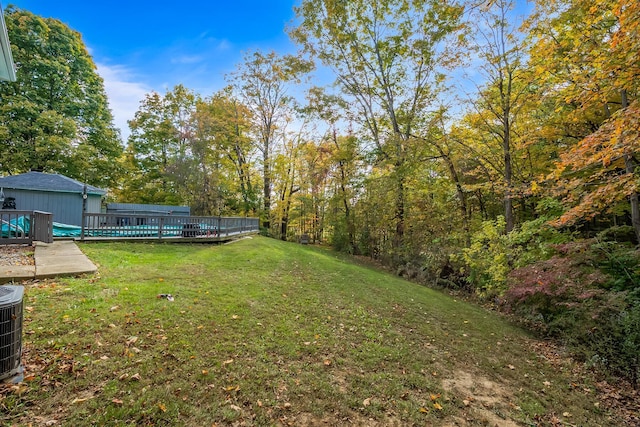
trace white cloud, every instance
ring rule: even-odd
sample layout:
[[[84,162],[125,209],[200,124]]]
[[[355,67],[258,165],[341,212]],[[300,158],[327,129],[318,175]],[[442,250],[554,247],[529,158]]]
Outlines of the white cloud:
[[[133,74],[125,67],[116,65],[114,66],[97,63],[97,70],[104,81],[104,86],[108,99],[110,107],[114,116],[114,123],[116,127],[120,129],[123,140],[126,141],[130,133],[128,126],[127,121],[133,119],[135,114],[146,94],[153,90],[147,85],[140,82],[136,82]]]

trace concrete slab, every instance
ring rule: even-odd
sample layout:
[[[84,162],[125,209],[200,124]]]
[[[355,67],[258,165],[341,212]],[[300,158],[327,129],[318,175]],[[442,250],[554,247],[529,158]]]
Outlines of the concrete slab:
[[[12,282],[16,282],[33,279],[35,278],[35,266],[31,265],[26,266],[8,266],[0,268],[0,284],[3,284]]]
[[[96,272],[97,268],[82,252],[73,241],[56,241],[49,244],[36,242],[34,255],[35,261],[35,278],[49,278],[65,276],[76,276],[84,274],[92,274]]]

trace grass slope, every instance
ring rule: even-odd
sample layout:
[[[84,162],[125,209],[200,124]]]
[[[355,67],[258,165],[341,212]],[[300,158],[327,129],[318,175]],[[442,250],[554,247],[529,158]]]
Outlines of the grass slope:
[[[99,277],[40,282],[27,286],[25,306],[26,381],[0,396],[1,423],[24,425],[174,425],[197,426],[224,425],[535,425],[564,422],[568,425],[616,425],[597,405],[592,384],[568,365],[545,358],[526,334],[488,311],[381,272],[358,265],[327,250],[257,237],[222,246],[115,243],[86,244],[81,247],[99,267]],[[175,301],[156,297],[160,294],[173,294]]]

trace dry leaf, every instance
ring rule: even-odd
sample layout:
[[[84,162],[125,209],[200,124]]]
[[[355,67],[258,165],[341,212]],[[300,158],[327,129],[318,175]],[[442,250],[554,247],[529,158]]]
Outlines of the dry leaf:
[[[418,410],[422,413],[427,413],[430,411],[426,408],[422,407]]]
[[[112,306],[110,309],[111,312],[118,310],[120,308],[117,304],[116,306]]]
[[[141,379],[141,377],[139,373],[135,373],[137,374],[132,375],[130,379],[134,381],[140,381]]]
[[[234,361],[234,359],[229,359],[225,361],[224,360],[223,365],[227,365],[233,363]]]
[[[113,400],[112,398],[112,403],[116,404],[117,405],[122,405],[123,403],[123,401],[119,399],[114,398]]]
[[[371,398],[366,398],[363,402],[363,406],[366,407],[370,406],[371,402]]]
[[[508,367],[510,370],[514,370],[516,369],[514,365],[508,365]]]
[[[202,372],[202,375],[208,375],[208,370],[204,370],[204,369],[200,372]]]
[[[158,407],[162,412],[166,412],[166,406],[162,403],[158,403]]]
[[[441,406],[438,402],[435,402],[433,405],[435,409],[439,410],[443,410],[442,404]]]
[[[324,361],[324,365],[326,366],[330,366],[331,365],[331,361],[329,359],[325,359]]]
[[[441,397],[441,394],[430,394],[430,398],[433,402],[434,401]]]

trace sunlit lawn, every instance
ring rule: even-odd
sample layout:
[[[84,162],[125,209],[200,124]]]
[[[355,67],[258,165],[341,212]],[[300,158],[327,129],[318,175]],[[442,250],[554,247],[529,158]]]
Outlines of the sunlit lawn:
[[[553,364],[536,352],[531,338],[490,312],[378,271],[357,265],[326,250],[258,237],[223,246],[115,243],[85,244],[80,247],[99,267],[100,276],[35,283],[27,286],[25,304],[26,381],[1,397],[2,423],[25,425],[204,425],[409,425],[521,425],[537,425],[556,416],[570,425],[616,425],[597,407],[590,380],[564,364]],[[158,294],[172,294],[174,301],[158,298]]]

